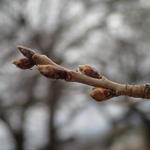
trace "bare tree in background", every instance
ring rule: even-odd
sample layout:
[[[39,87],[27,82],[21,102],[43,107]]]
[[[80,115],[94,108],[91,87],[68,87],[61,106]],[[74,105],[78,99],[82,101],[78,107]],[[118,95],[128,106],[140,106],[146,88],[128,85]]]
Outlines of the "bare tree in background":
[[[150,10],[147,4],[141,1],[138,2],[133,0],[129,1],[118,0],[102,1],[94,1],[90,0],[78,1],[72,0],[44,1],[21,1],[17,0],[13,1],[5,1],[1,0],[0,3],[0,43],[1,53],[0,60],[1,66],[0,79],[1,83],[0,98],[0,118],[7,128],[14,142],[15,150],[22,150],[32,148],[27,144],[26,127],[27,113],[32,107],[42,103],[48,110],[47,133],[46,142],[38,149],[42,150],[57,149],[62,149],[67,141],[62,141],[58,136],[58,129],[55,124],[55,120],[57,111],[61,106],[60,100],[72,91],[70,89],[70,84],[66,84],[62,81],[58,81],[52,82],[42,78],[35,72],[24,72],[16,70],[12,70],[10,63],[13,59],[20,56],[15,47],[21,45],[35,49],[40,53],[48,56],[58,64],[74,67],[73,65],[68,63],[65,56],[69,51],[79,53],[78,64],[85,63],[93,64],[97,65],[102,73],[109,78],[122,83],[137,84],[148,82],[150,79],[148,67],[149,53],[149,35],[150,21],[149,23]],[[149,150],[149,139],[150,135],[149,128],[149,110],[144,112],[138,108],[139,104],[133,103],[131,99],[122,98],[122,102],[128,103],[128,110],[125,116],[119,120],[111,120],[113,134],[111,131],[106,138],[86,143],[84,146],[74,146],[80,149],[94,149],[95,147],[113,150],[113,147],[116,143],[115,138],[125,136],[127,132],[132,132],[135,126],[133,117],[134,113],[141,122],[137,124],[141,127],[143,132],[146,128],[146,133],[144,137],[147,141],[144,148]],[[90,107],[91,103],[89,103],[79,109],[71,110],[70,115],[74,116],[81,113],[86,107]],[[78,87],[84,92],[89,89]],[[106,104],[97,104],[105,108]],[[119,126],[122,122],[124,126]],[[14,120],[14,115],[17,121]],[[133,149],[129,147],[127,149]],[[36,88],[43,87],[40,89]]]

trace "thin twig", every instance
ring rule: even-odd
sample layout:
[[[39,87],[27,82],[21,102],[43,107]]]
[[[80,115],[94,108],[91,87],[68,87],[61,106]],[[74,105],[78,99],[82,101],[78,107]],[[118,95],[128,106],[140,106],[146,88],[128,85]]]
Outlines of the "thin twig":
[[[16,47],[22,52],[24,56],[25,56],[30,60],[34,62],[35,65],[36,63],[37,68],[41,74],[48,78],[57,79],[63,79],[68,82],[76,82],[88,85],[95,87],[99,87],[102,89],[97,89],[93,90],[96,96],[101,97],[99,96],[103,97],[104,95],[101,94],[105,94],[105,97],[103,100],[105,100],[115,97],[123,95],[140,98],[145,98],[149,99],[150,97],[150,85],[149,83],[142,85],[136,85],[120,84],[109,80],[105,77],[103,76],[99,76],[97,79],[97,73],[92,67],[90,68],[86,68],[88,72],[92,70],[93,69],[95,74],[95,71],[96,73],[96,77],[92,75],[87,74],[87,72],[84,72],[80,73],[77,71],[70,70],[59,65],[54,62],[49,58],[45,55],[41,55],[36,53],[32,50],[28,48],[21,46]],[[12,62],[16,65],[16,66],[19,65],[14,63],[15,61]],[[99,95],[99,91],[104,93],[100,93]],[[84,67],[83,64],[82,67]],[[99,100],[100,102],[101,100],[101,99]],[[20,68],[23,69],[25,68]],[[105,92],[104,90],[105,88]],[[107,92],[107,96],[106,94]]]

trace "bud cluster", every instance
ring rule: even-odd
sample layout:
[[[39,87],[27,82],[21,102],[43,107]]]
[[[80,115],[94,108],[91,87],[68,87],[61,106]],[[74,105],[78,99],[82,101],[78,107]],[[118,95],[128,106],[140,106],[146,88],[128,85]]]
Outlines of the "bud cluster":
[[[32,56],[36,53],[34,51],[28,48],[21,46],[17,46],[17,47],[19,50],[26,58],[22,58],[14,60],[12,63],[13,64],[17,66],[18,68],[23,69],[28,69],[32,68],[35,64],[32,58]]]
[[[39,72],[44,76],[50,79],[54,79],[52,80],[59,79],[63,79],[67,81],[75,81],[70,79],[74,78],[72,77],[74,74],[73,72],[71,75],[71,71],[69,71],[66,69],[54,63],[51,63],[51,62],[48,57],[44,56],[46,55],[41,55],[37,54],[32,50],[28,48],[21,46],[17,46],[17,47],[21,53],[26,57],[14,60],[12,63],[21,69],[29,69],[33,67],[35,65],[37,65],[36,67]],[[100,87],[94,87],[90,93],[90,96],[97,101],[99,101],[99,102],[107,100],[115,96],[115,94],[112,90]],[[102,77],[96,69],[96,68],[93,67],[88,65],[80,65],[78,66],[81,73],[87,76],[92,77],[88,79],[90,80],[91,78],[101,79],[102,81]],[[53,65],[48,65],[48,64],[52,64]],[[39,63],[41,65],[38,65]],[[36,59],[38,58],[39,60]],[[76,73],[75,74],[76,76]]]

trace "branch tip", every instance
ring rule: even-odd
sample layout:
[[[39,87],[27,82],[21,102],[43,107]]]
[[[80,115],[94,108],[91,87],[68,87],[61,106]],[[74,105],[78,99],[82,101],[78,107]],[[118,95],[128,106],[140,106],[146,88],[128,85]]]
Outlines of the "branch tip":
[[[32,49],[22,46],[17,46],[17,47],[22,54],[26,57],[30,59],[32,59],[32,57],[35,53]]]

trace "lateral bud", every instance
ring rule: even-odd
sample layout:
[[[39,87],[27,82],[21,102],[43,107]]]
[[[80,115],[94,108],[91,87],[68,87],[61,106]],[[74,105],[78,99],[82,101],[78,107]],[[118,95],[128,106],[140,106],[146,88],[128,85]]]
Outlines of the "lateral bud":
[[[95,70],[97,69],[89,65],[80,65],[78,66],[81,73],[88,76],[95,78],[101,78],[101,76],[97,70]]]
[[[66,70],[62,70],[59,68],[55,67],[51,65],[37,65],[36,67],[41,74],[46,77],[50,79],[66,79],[68,75],[68,72]]]
[[[114,97],[115,95],[113,91],[109,89],[107,89],[100,87],[96,87],[94,88],[93,88],[89,95],[95,100],[99,102],[101,102],[109,99]]]
[[[33,67],[35,65],[34,61],[31,60],[27,58],[20,58],[22,59],[17,59],[12,62],[12,64],[17,65],[15,66],[21,69],[29,69]]]

